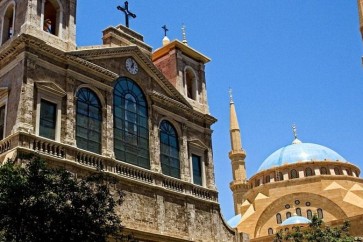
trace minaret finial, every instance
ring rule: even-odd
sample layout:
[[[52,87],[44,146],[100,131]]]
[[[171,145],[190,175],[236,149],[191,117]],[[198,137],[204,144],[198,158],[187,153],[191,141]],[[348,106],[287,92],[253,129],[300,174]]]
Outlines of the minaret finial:
[[[235,103],[233,101],[232,90],[233,89],[229,88],[229,93],[230,103]]]
[[[185,45],[189,45],[188,44],[186,37],[186,28],[184,24],[182,26],[182,37],[183,35],[182,43],[184,43]]]
[[[302,142],[298,139],[297,134],[297,129],[295,124],[293,124],[292,126],[293,136],[294,134],[294,139],[292,143],[293,144],[298,144]]]

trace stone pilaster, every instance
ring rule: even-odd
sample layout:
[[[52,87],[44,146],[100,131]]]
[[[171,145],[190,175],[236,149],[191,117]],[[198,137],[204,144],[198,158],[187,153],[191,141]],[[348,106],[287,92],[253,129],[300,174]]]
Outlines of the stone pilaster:
[[[182,133],[180,139],[179,137],[180,147],[180,152],[181,172],[181,179],[187,182],[191,182],[192,181],[191,177],[190,162],[188,148],[187,137],[188,127],[184,124],[182,124]]]
[[[186,204],[187,222],[187,229],[190,240],[192,240],[192,242],[195,238],[195,218],[195,205],[187,202]]]
[[[102,123],[106,124],[104,126],[104,131],[105,135],[103,135],[103,140],[107,141],[105,143],[105,148],[104,152],[106,156],[110,157],[114,157],[114,142],[113,117],[112,109],[113,105],[113,97],[112,93],[106,93],[106,97],[104,111],[104,118],[105,122]]]
[[[160,233],[163,233],[165,229],[164,220],[165,222],[165,210],[164,197],[160,195],[156,195],[157,211],[157,228]]]
[[[150,130],[150,138],[149,143],[151,170],[157,172],[161,173],[160,154],[160,150],[159,129],[159,114],[157,114],[154,109],[154,114],[150,115],[149,122],[149,127],[152,127],[152,130]]]
[[[66,82],[66,94],[67,92],[66,99],[66,112],[65,131],[64,142],[67,144],[71,145],[75,145],[75,126],[76,122],[75,117],[75,95],[74,91],[75,85],[73,78],[67,77]]]

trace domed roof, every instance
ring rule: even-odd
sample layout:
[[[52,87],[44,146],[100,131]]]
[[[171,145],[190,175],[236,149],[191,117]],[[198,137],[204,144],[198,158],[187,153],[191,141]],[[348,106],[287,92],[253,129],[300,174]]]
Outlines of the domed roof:
[[[340,155],[334,151],[324,146],[316,144],[310,143],[303,143],[296,139],[292,144],[281,148],[273,153],[263,162],[258,171],[261,171],[280,166],[286,164],[291,164],[299,162],[318,161],[323,161],[325,160],[346,162],[346,160]]]
[[[292,216],[281,223],[281,226],[291,225],[298,224],[307,224],[312,222],[308,219],[304,217],[300,216]]]

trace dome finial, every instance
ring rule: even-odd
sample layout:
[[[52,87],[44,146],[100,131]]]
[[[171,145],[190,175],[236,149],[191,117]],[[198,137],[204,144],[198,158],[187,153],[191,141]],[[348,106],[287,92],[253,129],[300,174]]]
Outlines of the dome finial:
[[[232,90],[230,87],[229,90],[230,103],[235,103],[233,101]]]
[[[293,140],[292,144],[298,144],[302,142],[298,139],[297,134],[297,129],[295,124],[293,124],[292,127],[293,132],[294,136],[294,140]]]
[[[186,37],[186,28],[184,24],[182,24],[182,37],[183,35],[182,43],[185,43],[183,44],[188,45],[188,43]]]

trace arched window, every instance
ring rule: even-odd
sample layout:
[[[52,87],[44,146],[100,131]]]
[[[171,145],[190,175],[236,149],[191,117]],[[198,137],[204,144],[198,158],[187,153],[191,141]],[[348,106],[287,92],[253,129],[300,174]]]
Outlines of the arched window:
[[[149,153],[149,141],[148,118],[147,105],[145,97],[139,86],[133,81],[127,78],[119,78],[114,88],[114,111],[114,150],[116,159],[136,165],[149,169],[150,168]]]
[[[277,172],[276,175],[276,181],[283,181],[284,179],[282,172]]]
[[[323,211],[320,207],[319,209],[317,209],[318,218],[323,219]]]
[[[302,216],[301,209],[300,208],[296,208],[296,213],[298,216]]]
[[[352,176],[352,174],[351,170],[347,169],[346,170],[347,175]]]
[[[312,218],[312,212],[309,208],[309,210],[307,210],[307,218],[311,220]]]
[[[321,175],[325,175],[328,174],[328,171],[326,167],[321,167],[320,169],[320,173]]]
[[[287,212],[286,215],[286,219],[290,218],[291,216],[291,212]]]
[[[4,15],[3,19],[2,30],[2,42],[0,43],[4,43],[12,37],[14,33],[14,25],[15,21],[14,17],[15,13],[15,8],[14,4],[10,4],[7,8]]]
[[[313,170],[309,167],[305,169],[305,175],[306,177],[311,176],[315,175],[314,174]]]
[[[265,178],[265,183],[270,183],[270,175],[267,175]]]
[[[97,153],[101,153],[101,141],[102,119],[102,111],[100,102],[98,98],[94,92],[87,88],[81,88],[77,93],[77,105],[76,128],[76,137],[77,147],[93,152]]]
[[[281,224],[282,222],[281,214],[279,213],[277,213],[276,216],[277,224]]]
[[[42,4],[43,14],[43,19],[42,17],[43,25],[43,30],[51,34],[55,35],[60,36],[60,31],[62,27],[62,7],[58,0],[43,0],[43,6]]]
[[[160,125],[160,157],[162,169],[162,173],[173,177],[180,178],[180,171],[179,150],[178,137],[175,129],[169,122],[164,120]]]
[[[270,228],[268,230],[268,235],[272,235],[273,234],[273,230],[274,229]]]
[[[335,175],[341,175],[341,171],[340,168],[336,167],[335,166],[334,171]]]
[[[255,187],[260,186],[260,179],[256,179],[255,182],[255,186],[257,186]]]
[[[197,79],[195,74],[191,68],[186,68],[185,71],[185,77],[186,93],[188,98],[195,100],[197,100],[199,92],[198,90],[198,86]]]
[[[291,169],[290,175],[290,179],[294,179],[299,177],[297,172],[294,168],[292,171]]]

